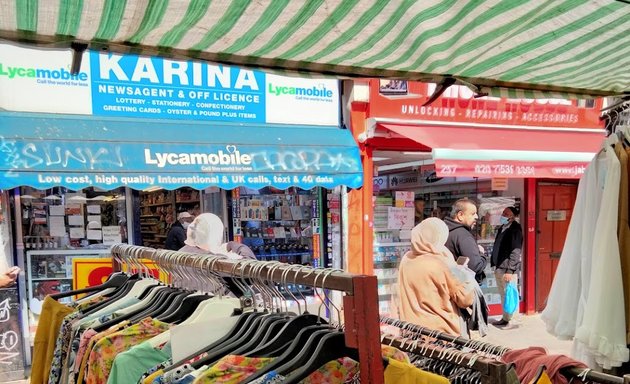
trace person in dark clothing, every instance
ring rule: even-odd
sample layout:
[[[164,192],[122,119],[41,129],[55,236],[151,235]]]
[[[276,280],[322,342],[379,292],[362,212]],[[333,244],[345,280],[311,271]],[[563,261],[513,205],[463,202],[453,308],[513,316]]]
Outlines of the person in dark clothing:
[[[449,229],[449,236],[445,245],[449,249],[456,259],[463,256],[468,258],[468,267],[476,274],[475,278],[480,284],[485,277],[484,271],[488,261],[483,248],[477,244],[474,236],[472,230],[478,219],[477,208],[473,201],[465,198],[456,201],[452,208],[451,217],[447,217],[443,220],[447,225]]]
[[[520,269],[521,265],[522,250],[523,238],[522,227],[515,219],[518,214],[518,210],[514,207],[507,207],[503,212],[501,218],[501,225],[498,229],[494,244],[492,253],[491,264],[495,269],[495,275],[501,298],[502,306],[505,299],[505,288],[508,283],[512,282],[516,283],[517,273]],[[504,312],[501,320],[493,322],[493,325],[501,327],[508,325],[513,315]]]
[[[185,241],[187,236],[187,228],[194,218],[187,212],[180,212],[177,218],[178,220],[171,227],[167,235],[165,247],[167,249],[176,251],[181,249],[185,245]]]

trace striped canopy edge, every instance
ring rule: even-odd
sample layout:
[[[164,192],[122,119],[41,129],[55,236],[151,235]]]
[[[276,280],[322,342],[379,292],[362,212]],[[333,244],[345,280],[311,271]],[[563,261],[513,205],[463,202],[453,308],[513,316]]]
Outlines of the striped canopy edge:
[[[301,1],[271,0],[234,2],[225,0],[164,0],[156,3],[139,0],[50,1],[28,0],[0,0],[0,39],[52,47],[67,47],[74,41],[88,43],[92,49],[106,49],[114,52],[164,56],[182,59],[195,59],[262,69],[287,75],[347,78],[391,78],[440,83],[448,76],[472,85],[488,95],[499,96],[516,92],[531,97],[589,98],[630,95],[630,45],[626,41],[630,31],[630,4],[612,0],[544,0],[533,2],[514,0],[463,1],[447,0],[394,0],[390,1],[326,0]]]

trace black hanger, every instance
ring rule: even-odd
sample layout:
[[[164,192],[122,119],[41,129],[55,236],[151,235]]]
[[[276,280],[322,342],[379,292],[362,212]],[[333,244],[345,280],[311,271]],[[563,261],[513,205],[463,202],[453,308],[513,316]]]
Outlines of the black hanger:
[[[103,301],[94,304],[85,309],[84,312],[86,314],[91,314],[107,306],[125,296],[140,279],[139,275],[134,274],[134,275],[129,276],[127,282],[113,292],[103,295],[108,298]]]
[[[166,323],[171,323],[178,324],[182,322],[192,315],[197,308],[202,302],[211,298],[213,296],[205,295],[192,295],[185,298],[179,308],[173,313],[169,316],[165,316],[158,319]]]
[[[325,364],[343,357],[348,357],[358,362],[359,358],[358,349],[347,347],[345,341],[345,334],[342,332],[334,332],[326,335],[320,340],[307,362],[299,367],[288,375],[282,383],[293,384],[298,383],[320,368]],[[278,372],[281,374],[286,375],[286,372]]]
[[[304,347],[312,336],[319,332],[318,336],[313,336],[319,338],[330,332],[330,327],[323,325],[314,325],[312,326],[308,326],[301,330],[298,334],[289,344],[290,345],[283,346],[279,349],[263,355],[255,355],[251,353],[246,355],[248,357],[275,357],[272,363],[259,370],[247,379],[244,383],[248,383],[263,376],[269,372],[274,371],[294,358]]]
[[[288,321],[288,319],[284,317],[277,317],[274,319],[265,319],[255,334],[251,338],[248,342],[229,354],[242,355],[250,351],[263,344],[265,338],[272,332],[276,332],[280,330]]]
[[[257,312],[247,312],[240,315],[235,324],[229,332],[224,336],[210,345],[201,350],[194,353],[169,366],[164,369],[165,373],[175,369],[180,366],[211,350],[224,343],[246,326],[251,318],[261,315],[263,313]]]
[[[94,327],[94,331],[101,332],[109,328],[114,325],[121,323],[123,321],[128,320],[132,318],[138,314],[144,311],[154,303],[159,303],[162,297],[167,294],[173,288],[163,288],[158,292],[157,292],[153,298],[148,302],[144,306],[124,315],[118,317],[102,324],[100,326]],[[155,289],[159,286],[156,286],[151,289]]]
[[[97,286],[89,287],[82,289],[69,291],[55,294],[51,295],[51,299],[57,300],[63,298],[80,294],[93,292],[97,291],[101,291],[105,289],[112,288],[118,288],[122,286],[129,280],[129,276],[123,273],[116,273],[111,275],[109,279],[102,284]]]
[[[159,301],[155,301],[154,305],[128,319],[132,322],[138,322],[148,317],[154,318],[158,316],[164,312],[178,297],[182,296],[186,296],[190,294],[189,292],[180,290],[178,289],[172,288],[172,291],[166,293]]]
[[[154,317],[162,322],[162,318],[168,317],[177,311],[183,302],[185,298],[189,297],[193,292],[185,290],[181,290],[182,294],[174,296],[172,301],[169,302],[167,306],[163,307],[161,311],[157,311],[150,317]]]
[[[315,315],[306,313],[302,315],[292,318],[277,334],[272,340],[247,354],[247,356],[265,356],[265,354],[277,349],[279,347],[294,339],[304,327],[319,324],[326,324],[326,321]]]
[[[193,363],[192,366],[197,369],[206,365],[211,365],[223,357],[244,345],[254,336],[261,326],[266,327],[268,326],[270,321],[278,318],[278,315],[273,314],[271,315],[255,317],[250,326],[246,328],[244,327],[243,331],[233,337],[225,343],[217,348],[211,350],[204,358]]]

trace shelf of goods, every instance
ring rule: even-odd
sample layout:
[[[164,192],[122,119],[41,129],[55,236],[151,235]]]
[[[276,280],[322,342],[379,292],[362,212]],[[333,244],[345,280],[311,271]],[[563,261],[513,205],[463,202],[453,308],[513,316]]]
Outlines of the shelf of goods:
[[[200,192],[189,188],[182,188],[174,191],[166,191],[162,190],[158,191],[141,193],[140,212],[140,218],[141,232],[143,245],[158,248],[164,248],[166,237],[171,226],[177,219],[177,214],[186,211],[194,215],[200,213]]]

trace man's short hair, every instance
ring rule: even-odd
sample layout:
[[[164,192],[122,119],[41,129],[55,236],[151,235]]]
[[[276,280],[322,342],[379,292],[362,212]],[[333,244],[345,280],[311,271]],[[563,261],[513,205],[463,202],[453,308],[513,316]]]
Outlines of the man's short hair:
[[[459,212],[465,211],[467,206],[471,204],[475,206],[476,206],[475,202],[472,200],[468,198],[461,198],[454,203],[451,210],[451,218],[455,218]]]

